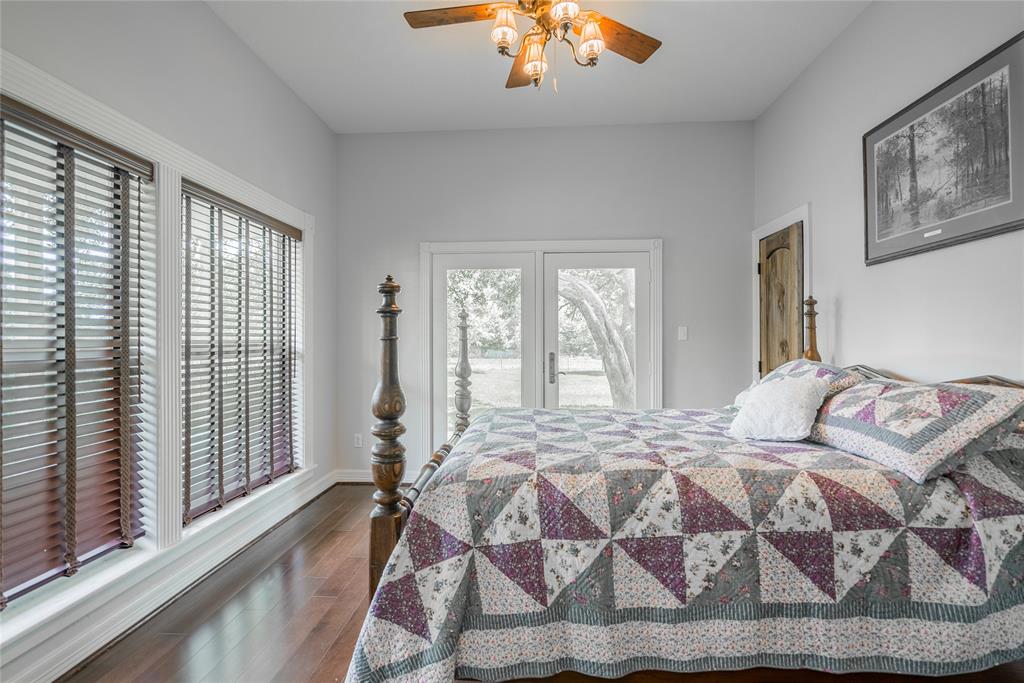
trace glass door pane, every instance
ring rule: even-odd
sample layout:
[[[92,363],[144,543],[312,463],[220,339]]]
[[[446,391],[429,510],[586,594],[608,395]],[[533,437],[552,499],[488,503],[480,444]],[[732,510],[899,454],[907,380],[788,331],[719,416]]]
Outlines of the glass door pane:
[[[462,310],[467,314],[469,355],[471,370],[471,419],[490,408],[536,406],[535,350],[536,346],[536,296],[535,255],[519,253],[486,253],[482,254],[446,254],[434,256],[432,279],[432,362],[431,441],[435,449],[453,432],[455,421],[455,369],[459,354],[459,323]]]
[[[546,407],[632,409],[649,406],[649,259],[647,254],[618,253],[614,254],[550,254],[545,257],[545,403]]]
[[[447,330],[445,387],[447,412],[447,428],[450,433],[454,428],[456,411],[454,402],[455,370],[459,352],[459,315],[464,309],[467,314],[469,358],[472,371],[472,396],[471,419],[489,409],[497,407],[519,407],[523,406],[522,347],[522,270],[517,268],[458,268],[447,270]]]

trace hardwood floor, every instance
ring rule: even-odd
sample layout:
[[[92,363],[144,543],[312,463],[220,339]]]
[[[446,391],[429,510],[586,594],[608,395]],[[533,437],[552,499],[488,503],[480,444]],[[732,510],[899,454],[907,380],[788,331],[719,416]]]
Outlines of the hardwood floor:
[[[368,605],[367,590],[370,497],[373,489],[370,485],[341,485],[335,486],[109,649],[66,680],[74,683],[168,681],[223,683],[230,681],[342,681]]]
[[[365,485],[340,485],[334,487],[78,671],[62,679],[76,683],[173,681],[193,683],[338,681],[343,679],[367,608],[368,539],[371,486]],[[815,672],[759,669],[740,672],[681,675],[663,674],[630,677],[622,680],[685,683],[874,683],[937,680],[874,674],[850,674],[839,676]],[[944,683],[1018,683],[1024,680],[1024,663],[1015,663],[977,674],[941,679]],[[573,681],[598,680],[574,675]]]

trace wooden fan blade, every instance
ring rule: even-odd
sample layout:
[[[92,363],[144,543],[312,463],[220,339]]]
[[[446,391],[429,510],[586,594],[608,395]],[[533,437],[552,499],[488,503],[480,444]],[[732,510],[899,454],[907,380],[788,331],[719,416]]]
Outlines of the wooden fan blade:
[[[404,12],[404,16],[409,24],[414,29],[479,21],[494,20],[496,9],[502,3],[487,3],[483,4]]]
[[[518,55],[514,60],[506,83],[506,89],[516,88],[532,84],[532,81],[525,71],[524,66],[525,62],[526,50],[521,48]]]
[[[637,63],[643,63],[662,45],[661,41],[633,29],[605,16],[593,13],[592,17],[598,19],[600,28],[606,48],[623,56]],[[582,31],[579,21],[574,27],[574,32],[578,34]]]

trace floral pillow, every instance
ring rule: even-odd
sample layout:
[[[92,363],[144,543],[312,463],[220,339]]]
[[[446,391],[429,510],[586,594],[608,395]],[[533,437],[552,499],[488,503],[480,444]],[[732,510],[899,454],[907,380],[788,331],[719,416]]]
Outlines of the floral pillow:
[[[831,397],[861,382],[864,378],[858,373],[824,363],[802,359],[798,359],[786,363],[774,369],[761,380],[761,384],[779,380],[785,377],[812,377],[823,378],[829,380],[829,386],[826,397]]]
[[[954,384],[920,384],[890,380],[866,380],[825,401],[811,430],[810,440],[837,448],[878,462],[901,472],[919,484],[953,469],[965,458],[989,449],[999,438],[1017,428],[1024,417],[1024,390],[997,386]]]

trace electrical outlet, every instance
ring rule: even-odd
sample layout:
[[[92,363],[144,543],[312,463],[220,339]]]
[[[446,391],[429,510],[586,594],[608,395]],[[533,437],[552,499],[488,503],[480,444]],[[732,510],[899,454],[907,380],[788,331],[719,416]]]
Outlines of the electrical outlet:
[[[356,433],[353,440],[354,447],[359,448],[363,447],[363,441],[362,434]]]

